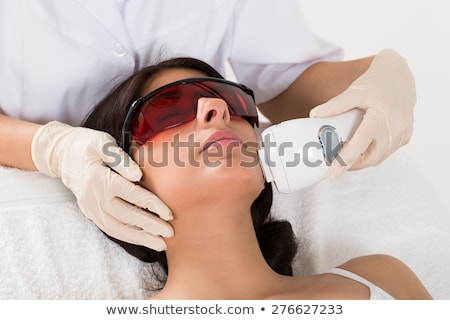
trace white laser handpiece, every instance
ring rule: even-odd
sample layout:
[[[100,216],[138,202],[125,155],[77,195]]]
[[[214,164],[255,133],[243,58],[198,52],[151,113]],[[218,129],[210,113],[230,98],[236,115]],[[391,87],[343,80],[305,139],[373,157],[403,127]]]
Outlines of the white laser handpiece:
[[[325,178],[328,167],[334,159],[343,162],[337,155],[344,143],[352,137],[362,120],[363,110],[354,109],[333,117],[323,118],[305,118],[289,120],[269,127],[261,133],[261,146],[258,151],[261,166],[267,182],[272,182],[280,193],[291,193],[312,185]]]

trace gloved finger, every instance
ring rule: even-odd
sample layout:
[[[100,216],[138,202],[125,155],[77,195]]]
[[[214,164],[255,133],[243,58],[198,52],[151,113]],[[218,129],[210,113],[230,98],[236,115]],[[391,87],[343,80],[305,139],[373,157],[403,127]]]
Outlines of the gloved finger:
[[[112,237],[132,244],[141,245],[154,250],[158,251],[162,251],[166,249],[166,244],[163,238],[159,236],[153,235],[132,226],[124,224],[118,220],[110,216],[106,220],[103,224],[98,225],[100,229]]]
[[[134,162],[132,158],[121,148],[117,145],[115,141],[108,139],[108,141],[103,145],[101,155],[102,161],[109,167],[113,169],[122,176],[126,179],[130,181],[137,182],[142,178],[142,172],[138,164]]]
[[[149,234],[142,230],[138,230],[133,228],[129,228],[126,232],[128,236],[127,242],[136,244],[141,245],[156,251],[162,251],[166,250],[166,243],[162,237],[156,236]]]
[[[391,133],[389,126],[386,122],[386,117],[375,110],[369,109],[365,114],[364,118],[367,123],[367,128],[371,128],[369,133],[365,133],[369,136],[372,136],[372,142],[360,156],[351,166],[351,170],[363,169],[372,166],[378,165],[388,157],[390,153],[389,150],[393,150],[393,143],[397,141],[397,139],[393,139]],[[395,149],[399,147],[398,145]]]
[[[128,202],[141,208],[145,208],[158,215],[165,220],[170,220],[174,218],[171,211],[163,201],[153,193],[146,189],[129,181],[118,175],[111,172],[111,176],[109,188],[111,193],[115,196],[120,198]]]
[[[147,233],[160,236],[167,237],[173,237],[173,229],[171,225],[167,222],[163,220],[155,215],[149,212],[137,207],[130,204],[118,198],[113,198],[110,203],[111,205],[108,209],[108,213],[121,222],[131,226],[133,226],[143,230]]]
[[[344,172],[352,167],[356,160],[358,160],[367,150],[374,140],[376,135],[376,131],[375,127],[377,126],[372,117],[366,113],[360,125],[350,140],[346,142],[336,158],[333,161],[330,167],[327,171],[327,177],[333,180],[335,180],[341,176]]]
[[[374,139],[365,152],[354,162],[352,166],[349,170],[356,170],[365,168],[374,165],[381,163],[382,159],[380,155],[377,155],[377,139]]]
[[[331,99],[327,102],[317,106],[310,110],[309,116],[313,118],[316,117],[322,118],[323,117],[329,117],[337,115],[345,112],[351,109],[356,108],[360,108],[365,109],[361,105],[361,98],[359,93],[354,90],[348,90],[350,91],[345,91],[339,95]]]

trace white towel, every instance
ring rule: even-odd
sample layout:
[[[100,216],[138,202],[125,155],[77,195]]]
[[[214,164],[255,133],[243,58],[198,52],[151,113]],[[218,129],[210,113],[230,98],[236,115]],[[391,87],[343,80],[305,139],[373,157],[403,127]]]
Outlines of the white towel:
[[[373,253],[386,253],[400,258],[412,268],[436,299],[450,299],[450,221],[450,215],[438,201],[428,183],[411,160],[403,152],[398,152],[379,166],[347,173],[337,181],[333,182],[325,180],[307,190],[292,194],[275,194],[273,211],[276,215],[290,220],[300,241],[299,251],[294,266],[295,274],[302,275],[323,272],[353,257]],[[73,196],[58,179],[52,179],[38,173],[0,167],[0,295],[0,299],[143,299],[151,296],[154,282],[150,265],[137,260],[108,239],[87,219],[79,211]]]
[[[152,271],[150,265],[142,262],[131,256],[104,236],[91,221],[84,217],[77,207],[75,199],[70,190],[66,189],[59,179],[50,178],[40,173],[23,171],[0,167],[0,231],[1,235],[0,246],[0,299],[143,299],[152,295]]]
[[[419,277],[435,299],[450,299],[450,214],[434,192],[429,182],[411,158],[400,150],[378,166],[356,171],[348,172],[336,181],[323,180],[312,188],[293,194],[278,194],[275,198],[273,211],[282,216],[286,214],[293,223],[300,242],[300,250],[295,263],[295,272],[300,275],[304,275],[324,272],[354,257],[372,254],[389,254],[398,258],[407,264]]]

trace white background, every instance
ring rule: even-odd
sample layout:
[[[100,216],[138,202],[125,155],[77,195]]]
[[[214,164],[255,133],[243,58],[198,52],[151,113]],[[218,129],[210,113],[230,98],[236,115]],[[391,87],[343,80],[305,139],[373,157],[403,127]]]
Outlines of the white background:
[[[403,148],[414,160],[432,184],[445,205],[450,209],[450,91],[450,13],[448,9],[448,1],[442,0],[378,0],[374,1],[354,0],[298,0],[310,25],[315,33],[323,38],[340,46],[345,50],[345,60],[376,54],[381,49],[389,47],[394,49],[406,58],[415,76],[418,97],[415,109],[415,130],[411,142]]]

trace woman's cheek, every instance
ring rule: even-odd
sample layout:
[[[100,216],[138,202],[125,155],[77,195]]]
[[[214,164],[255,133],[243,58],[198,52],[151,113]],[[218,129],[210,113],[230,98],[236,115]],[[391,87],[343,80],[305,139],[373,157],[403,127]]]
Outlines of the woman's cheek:
[[[168,205],[181,195],[186,193],[186,190],[189,190],[190,186],[195,184],[196,178],[198,176],[194,169],[180,163],[181,159],[175,159],[171,156],[162,156],[159,154],[150,161],[146,161],[143,167],[141,167],[143,174],[143,178],[141,182],[142,186],[149,190],[160,198],[164,202]]]

